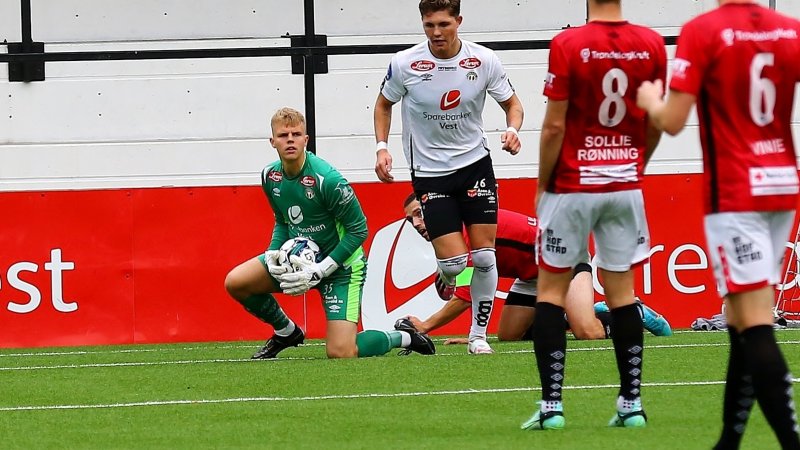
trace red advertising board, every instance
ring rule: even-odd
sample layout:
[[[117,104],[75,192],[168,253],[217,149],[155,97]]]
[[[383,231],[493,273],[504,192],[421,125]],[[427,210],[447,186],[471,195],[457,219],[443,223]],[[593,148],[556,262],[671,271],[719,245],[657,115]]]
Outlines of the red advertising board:
[[[0,244],[0,347],[11,347],[261,339],[270,336],[271,328],[248,315],[223,289],[225,274],[235,265],[263,251],[271,236],[272,216],[259,186],[8,193],[0,194],[0,210],[4,211]],[[667,317],[676,329],[687,327],[695,318],[713,316],[720,308],[703,243],[700,175],[664,175],[648,177],[645,190],[653,247],[651,261],[637,272],[637,293]],[[430,247],[402,219],[402,201],[410,190],[409,182],[391,184],[365,183],[354,186],[368,218],[370,234],[365,246],[369,254],[369,268],[364,297],[362,324],[367,328],[388,328],[402,314],[426,315],[442,306],[432,287],[434,264]],[[306,297],[276,296],[287,313],[306,330],[309,337],[324,337],[325,325],[319,298],[314,292]],[[535,179],[517,179],[500,181],[500,200],[503,207],[532,215]],[[466,334],[469,319],[467,315],[441,330],[442,334]],[[489,331],[496,328],[497,309]],[[510,284],[501,282],[500,292]]]

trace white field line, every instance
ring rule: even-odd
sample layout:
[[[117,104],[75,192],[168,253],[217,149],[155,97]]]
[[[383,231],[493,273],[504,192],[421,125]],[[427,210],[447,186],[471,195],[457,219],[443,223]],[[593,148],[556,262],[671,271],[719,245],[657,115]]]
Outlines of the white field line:
[[[161,361],[129,362],[101,363],[73,364],[8,367],[0,367],[0,372],[9,371],[23,371],[65,369],[97,368],[159,366],[219,363],[277,363],[282,361],[303,360],[316,360],[324,358],[310,357],[282,357],[270,360],[254,360],[247,358],[183,360]],[[662,345],[647,345],[645,349],[705,348],[710,347],[726,347],[728,343],[710,343],[708,344],[684,344]],[[568,352],[596,351],[611,351],[614,347],[585,347],[568,349]],[[533,353],[532,349],[522,350],[498,351],[494,354],[520,354]],[[439,353],[434,357],[445,357],[462,356],[466,354],[460,353]],[[784,341],[780,344],[789,345],[800,344],[800,341]],[[80,355],[85,353],[77,352],[72,354]],[[87,352],[92,355],[100,352]]]
[[[8,367],[0,367],[0,371],[44,370],[49,369],[67,369],[113,367],[130,367],[176,365],[195,364],[248,362],[257,363],[266,363],[295,360],[312,360],[321,358],[305,357],[282,357],[277,359],[267,360],[253,360],[248,358],[185,360],[161,361],[135,362],[98,363],[30,366]],[[655,348],[662,348],[707,347],[723,346],[728,344],[677,344],[672,346],[666,345]],[[567,349],[569,351],[600,351],[613,350],[613,347],[588,347],[584,348]],[[59,353],[50,356],[82,355],[89,354],[103,354],[103,352],[86,352],[78,351]],[[533,353],[532,349],[524,350],[497,351],[496,354],[516,354]],[[436,357],[451,356],[463,356],[463,353],[438,353]],[[112,351],[109,353],[119,353],[122,351]],[[142,349],[145,353],[151,349]],[[134,353],[134,351],[125,351],[125,353]],[[39,353],[34,353],[33,356],[39,356]],[[19,357],[27,354],[18,354]],[[647,346],[648,349],[655,346]]]
[[[130,367],[153,366],[178,365],[206,364],[211,363],[266,363],[295,360],[315,360],[323,358],[303,357],[289,357],[285,358],[281,357],[276,359],[266,360],[238,359],[216,359],[194,360],[161,361],[149,362],[130,362],[108,363],[74,364],[62,365],[40,366],[0,367],[0,371],[17,371],[34,370],[57,369],[99,368],[112,367]]]
[[[113,354],[140,353],[166,353],[178,351],[191,351],[215,349],[232,349],[247,348],[254,349],[259,344],[233,344],[229,345],[218,345],[200,346],[182,347],[166,346],[158,348],[107,349],[99,350],[71,350],[44,352],[32,352],[0,354],[0,358],[13,357],[59,356],[88,355]],[[304,345],[308,346],[323,346],[325,343],[312,343]]]
[[[104,350],[71,350],[46,352],[0,353],[0,358],[11,357],[40,356],[59,356],[107,354],[144,353],[162,353],[178,351],[192,351],[214,349],[228,349],[253,348],[257,346],[257,343],[244,343],[240,344],[212,345],[189,346],[179,347],[167,344],[163,347],[153,348],[140,348]],[[701,331],[687,330],[674,330],[673,334],[697,334],[695,335],[725,333],[725,330]],[[782,333],[791,333],[795,332],[800,333],[800,328],[796,329],[787,329],[778,330]],[[311,347],[324,346],[325,342],[317,342],[302,345]],[[442,344],[449,338],[435,338],[435,342]],[[659,347],[652,345],[647,345],[647,348]],[[785,341],[782,343],[796,343],[793,341]],[[726,343],[718,345],[729,345]]]
[[[125,353],[171,353],[177,351],[191,351],[217,349],[238,349],[242,348],[253,349],[259,345],[252,343],[241,343],[243,344],[211,345],[178,347],[168,346],[157,348],[143,348],[88,350],[69,350],[46,352],[0,353],[0,358],[14,358],[28,356],[63,356],[86,355],[109,355]],[[646,345],[646,348],[668,348],[714,346],[728,346],[727,342],[717,344],[702,344]],[[674,334],[701,334],[724,333],[724,331],[707,331],[675,330]],[[607,350],[612,347],[588,347],[582,348],[568,349],[572,351]],[[326,342],[316,342],[302,345],[306,347],[319,347],[324,346]],[[789,328],[779,331],[789,333],[800,332],[800,328]],[[782,344],[795,344],[799,341],[778,341]],[[444,343],[448,338],[433,339],[440,344]],[[515,352],[497,352],[500,353],[525,353],[519,351]]]
[[[181,347],[167,346],[159,348],[141,348],[104,350],[68,350],[62,351],[40,352],[0,353],[0,358],[21,357],[55,356],[93,355],[104,354],[147,353],[165,353],[179,351],[192,351],[214,349],[241,349],[245,348],[250,349],[254,348],[259,344],[251,344],[243,343],[241,344],[190,346]],[[724,331],[710,331],[674,330],[673,334],[703,334],[724,333]],[[701,346],[705,345],[710,346],[725,346],[729,344],[722,343],[720,344],[685,344],[688,346]],[[324,346],[325,342],[317,342],[303,345],[311,347]],[[662,348],[678,347],[678,345],[671,346],[647,345],[647,348]],[[602,348],[586,348],[570,349],[577,351],[583,351],[597,349],[608,349],[604,347]],[[800,329],[782,329],[781,332],[791,333],[794,332],[800,332]],[[435,342],[442,344],[448,338],[436,338]],[[798,343],[795,341],[784,341],[778,343]]]
[[[181,405],[213,404],[259,402],[292,402],[338,400],[350,400],[384,398],[443,396],[508,393],[539,391],[539,387],[518,387],[513,388],[476,389],[417,392],[353,394],[316,396],[290,397],[252,397],[213,399],[181,400],[152,401],[124,403],[102,404],[54,405],[39,405],[4,407],[0,407],[0,412],[27,411],[101,409],[143,407]],[[724,385],[726,381],[698,381],[694,382],[668,382],[642,383],[647,387],[688,387],[718,385]],[[566,386],[564,390],[617,389],[619,384],[607,384],[605,385]],[[800,382],[800,379],[794,379],[793,382]]]

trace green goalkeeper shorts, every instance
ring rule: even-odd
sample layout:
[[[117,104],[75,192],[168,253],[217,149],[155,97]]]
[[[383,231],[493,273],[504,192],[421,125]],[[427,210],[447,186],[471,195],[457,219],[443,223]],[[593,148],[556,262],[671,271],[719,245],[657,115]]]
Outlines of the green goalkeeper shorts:
[[[359,319],[360,309],[366,277],[367,264],[363,258],[358,258],[348,267],[341,267],[332,274],[324,279],[315,287],[320,293],[327,320],[344,320],[357,323]],[[257,257],[266,269],[266,263],[263,253]],[[279,281],[269,274],[275,286],[279,286]]]

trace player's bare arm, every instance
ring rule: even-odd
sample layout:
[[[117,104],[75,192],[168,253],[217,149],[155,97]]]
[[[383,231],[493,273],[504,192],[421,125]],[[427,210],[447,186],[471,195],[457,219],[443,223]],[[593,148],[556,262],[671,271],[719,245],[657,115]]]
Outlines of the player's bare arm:
[[[673,136],[679,133],[685,125],[692,107],[697,99],[694,95],[670,89],[670,93],[666,101],[663,100],[664,91],[663,82],[657,80],[653,82],[646,81],[637,89],[637,105],[649,113],[650,120],[655,127]]]
[[[424,321],[416,323],[418,331],[424,333],[428,333],[445,325],[451,322],[465,311],[470,308],[470,303],[457,297],[453,296],[441,309]]]
[[[507,130],[501,135],[502,149],[513,155],[517,154],[521,148],[521,143],[518,133],[522,125],[524,117],[524,109],[518,97],[515,93],[507,100],[499,104],[505,112],[506,118]]]
[[[542,127],[542,132],[540,140],[540,156],[538,185],[537,202],[539,197],[549,183],[560,153],[566,130],[566,118],[568,107],[568,100],[562,100],[556,101],[552,100],[548,100],[545,116]]]
[[[379,94],[374,109],[374,130],[377,146],[375,172],[380,180],[387,183],[392,182],[394,179],[390,172],[392,169],[392,157],[388,150],[388,143],[391,121],[393,103],[384,97],[383,94]]]

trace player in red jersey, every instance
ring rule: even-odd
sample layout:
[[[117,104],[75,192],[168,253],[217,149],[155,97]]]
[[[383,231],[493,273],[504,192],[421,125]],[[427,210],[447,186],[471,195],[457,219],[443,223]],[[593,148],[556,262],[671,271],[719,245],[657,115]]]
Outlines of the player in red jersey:
[[[738,448],[753,404],[756,399],[783,448],[800,449],[789,369],[776,342],[772,326],[773,320],[774,285],[779,281],[785,242],[794,222],[798,190],[796,156],[791,131],[791,117],[796,83],[800,78],[800,22],[761,6],[754,1],[719,0],[720,7],[692,19],[683,26],[678,42],[668,101],[662,101],[663,87],[662,83],[644,83],[638,90],[638,105],[647,110],[656,126],[674,135],[682,130],[693,105],[697,105],[704,165],[705,209],[705,232],[717,284],[724,299],[730,339],[730,350],[723,408],[723,429],[715,449]]]
[[[534,318],[536,301],[536,284],[539,271],[535,259],[536,218],[499,208],[496,244],[499,277],[515,279],[502,310],[498,331],[498,340],[515,341],[523,339],[527,334]],[[601,312],[597,318],[594,309],[594,292],[592,284],[591,265],[583,261],[576,266],[567,301],[566,310],[570,328],[577,339],[601,339],[606,337],[610,316]],[[424,321],[412,316],[408,318],[419,332],[427,333],[448,323],[470,308],[472,300],[468,286],[459,286],[442,308]],[[413,192],[404,201],[404,209],[407,219],[423,238],[429,241],[419,202]],[[465,343],[460,339],[452,339],[445,343]]]
[[[666,73],[666,54],[662,37],[650,29],[629,23],[623,19],[620,0],[588,0],[589,22],[584,26],[564,30],[553,39],[550,49],[549,68],[544,91],[548,101],[541,137],[537,214],[539,221],[539,295],[533,329],[534,346],[542,389],[542,400],[534,415],[522,425],[522,429],[559,429],[564,427],[562,396],[566,350],[564,307],[571,276],[571,269],[587,251],[589,233],[594,235],[597,267],[604,284],[612,316],[612,337],[621,386],[616,403],[617,412],[609,422],[610,426],[645,427],[646,419],[641,403],[641,383],[643,336],[641,317],[634,298],[632,265],[646,260],[649,254],[649,236],[641,187],[644,168],[660,137],[660,132],[650,126],[646,114],[635,105],[635,87],[647,80],[665,79]]]
[[[497,257],[499,277],[515,279],[506,299],[500,318],[497,337],[502,341],[530,340],[537,298],[536,284],[539,271],[535,258],[535,244],[538,227],[535,218],[507,210],[498,209]],[[584,261],[575,266],[565,304],[567,325],[577,340],[609,338],[611,315],[605,302],[594,303],[594,290],[592,284],[592,266]],[[470,307],[472,300],[468,286],[459,286],[451,296],[442,298],[447,301],[443,307],[425,320],[412,316],[407,316],[418,332],[427,333],[449,323]],[[656,311],[637,299],[644,328],[657,336],[670,336],[672,332],[669,322]],[[406,219],[424,239],[429,240],[420,205],[413,192],[405,200],[403,205]],[[444,344],[467,344],[467,338],[450,338]]]

